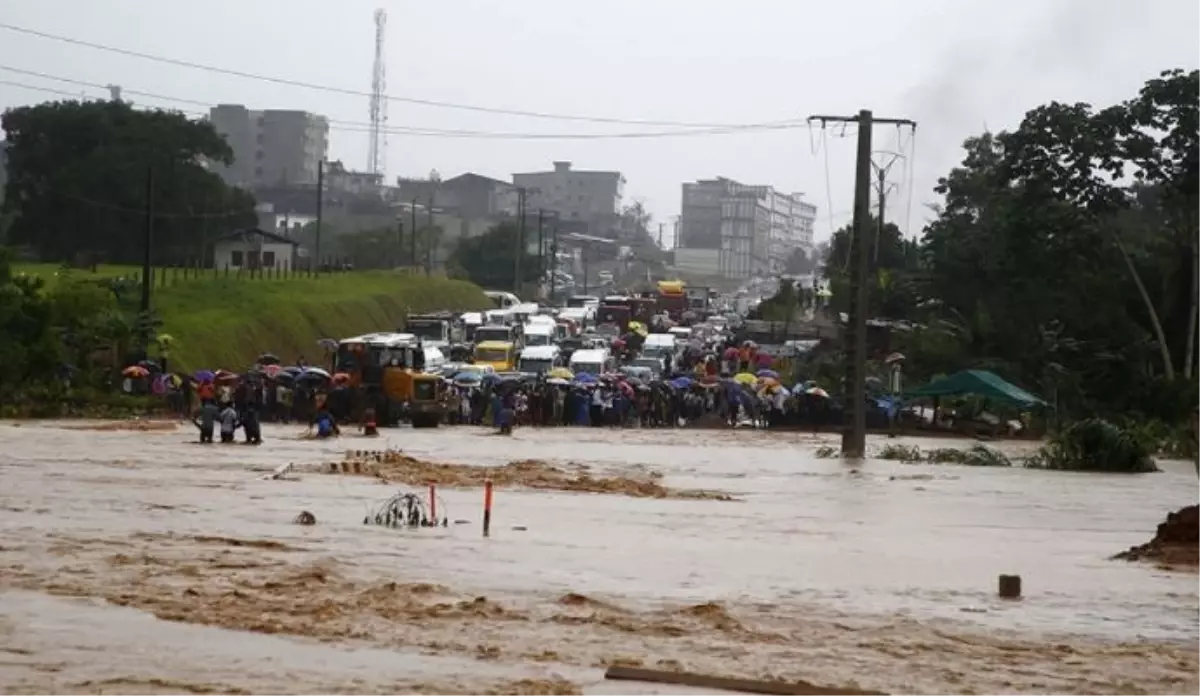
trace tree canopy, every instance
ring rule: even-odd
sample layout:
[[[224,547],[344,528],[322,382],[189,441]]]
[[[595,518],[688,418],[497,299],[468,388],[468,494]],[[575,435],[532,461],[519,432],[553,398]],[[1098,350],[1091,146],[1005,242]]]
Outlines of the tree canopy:
[[[0,118],[8,143],[8,177],[3,211],[16,214],[7,232],[7,243],[28,246],[46,260],[66,260],[83,251],[115,264],[141,261],[147,181],[153,171],[154,243],[158,262],[180,263],[205,255],[205,244],[222,231],[255,225],[254,198],[248,193],[228,186],[206,167],[206,162],[231,163],[233,151],[208,122],[190,120],[180,113],[137,109],[118,101],[61,101],[11,109]]]
[[[1198,236],[1197,215],[1200,76],[1173,70],[1147,81],[1138,94],[1123,102],[1098,109],[1086,104],[1051,103],[1029,111],[1019,126],[1010,132],[984,133],[964,142],[964,158],[935,188],[943,198],[920,241],[903,240],[894,226],[885,225],[872,271],[871,313],[915,322],[918,328],[899,337],[915,377],[970,368],[990,369],[1052,398],[1067,414],[1140,414],[1176,422],[1196,404]],[[844,301],[848,229],[835,234],[825,265],[838,303]]]
[[[455,276],[467,279],[482,287],[492,289],[508,289],[513,287],[519,237],[519,228],[515,223],[506,221],[495,225],[482,235],[460,239],[450,257],[447,264]],[[541,275],[538,256],[529,254],[523,248],[520,264],[521,285],[525,286],[538,281]],[[527,237],[526,242],[532,241]]]

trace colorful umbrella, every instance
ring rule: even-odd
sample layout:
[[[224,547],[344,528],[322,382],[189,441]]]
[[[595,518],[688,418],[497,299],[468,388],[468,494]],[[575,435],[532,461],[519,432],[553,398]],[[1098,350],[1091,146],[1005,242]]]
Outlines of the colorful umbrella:
[[[193,376],[197,382],[210,382],[215,380],[215,373],[210,370],[198,370]]]
[[[220,382],[228,382],[235,381],[239,378],[237,374],[224,370],[217,370],[214,377],[215,381]]]
[[[570,369],[563,367],[558,367],[548,371],[548,377],[566,380],[570,380],[574,378],[574,374]]]
[[[767,369],[762,369],[764,370],[760,370],[756,373],[758,378],[768,378],[778,380],[780,375],[775,371]]]
[[[819,387],[811,387],[805,391],[806,394],[823,398],[829,398],[829,394],[823,389]]]
[[[757,381],[757,377],[753,374],[744,372],[735,375],[733,379],[740,384],[752,385]]]
[[[351,375],[347,373],[343,372],[337,372],[332,377],[332,381],[336,383],[345,383],[351,381]]]
[[[139,378],[147,376],[150,372],[146,368],[139,365],[134,365],[128,367],[123,370],[122,375],[131,378]]]
[[[262,368],[263,373],[268,377],[273,379],[281,373],[282,369],[280,365],[276,364],[264,365]]]

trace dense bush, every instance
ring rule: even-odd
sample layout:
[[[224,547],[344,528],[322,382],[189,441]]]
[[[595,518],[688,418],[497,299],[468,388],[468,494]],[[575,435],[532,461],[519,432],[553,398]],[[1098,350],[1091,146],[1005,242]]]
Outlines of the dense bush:
[[[1027,467],[1059,470],[1125,473],[1139,473],[1159,471],[1151,456],[1152,450],[1144,438],[1140,438],[1134,431],[1117,426],[1105,420],[1092,418],[1076,422],[1059,431],[1026,462]]]

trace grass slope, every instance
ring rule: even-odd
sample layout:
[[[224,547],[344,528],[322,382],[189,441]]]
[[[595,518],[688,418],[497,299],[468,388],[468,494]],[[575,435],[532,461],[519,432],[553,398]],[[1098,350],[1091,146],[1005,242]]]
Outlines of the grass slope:
[[[491,306],[477,285],[435,277],[410,276],[388,271],[361,271],[313,277],[252,278],[235,275],[184,279],[167,270],[164,287],[157,278],[151,303],[163,321],[161,332],[174,337],[170,369],[196,370],[204,368],[242,370],[263,352],[270,351],[289,363],[302,355],[315,364],[324,356],[315,342],[323,337],[338,338],[369,332],[399,329],[408,312],[481,309]],[[97,273],[71,270],[72,278],[137,277],[137,268],[101,265]],[[13,270],[39,276],[53,284],[58,267],[52,264],[22,264]]]

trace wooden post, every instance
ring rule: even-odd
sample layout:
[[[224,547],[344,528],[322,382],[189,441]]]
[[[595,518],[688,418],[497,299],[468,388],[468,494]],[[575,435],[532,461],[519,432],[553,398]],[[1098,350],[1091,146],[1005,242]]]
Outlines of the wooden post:
[[[876,695],[881,693],[850,688],[822,686],[802,681],[791,682],[722,677],[688,672],[659,670],[618,666],[611,666],[605,672],[605,679],[682,685],[723,691],[788,696],[815,696],[819,695],[858,696]]]

